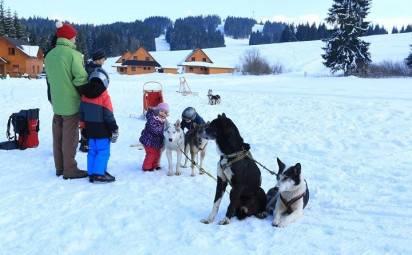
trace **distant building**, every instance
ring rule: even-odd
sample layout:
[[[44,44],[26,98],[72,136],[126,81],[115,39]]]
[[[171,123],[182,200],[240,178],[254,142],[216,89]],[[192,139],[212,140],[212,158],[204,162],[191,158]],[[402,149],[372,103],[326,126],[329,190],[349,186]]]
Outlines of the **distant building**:
[[[35,77],[43,71],[43,66],[44,56],[42,51],[39,46],[26,45],[20,41],[2,36],[4,37],[0,37],[0,76],[4,76],[9,75],[12,77],[20,77],[24,75],[28,75],[30,77]]]
[[[125,53],[117,60],[115,65],[113,66],[117,68],[118,73],[123,74],[131,75],[138,74],[144,74],[156,72],[160,68],[160,64],[156,61],[148,51],[142,47],[140,47],[133,53],[129,51]]]
[[[206,74],[211,74],[232,73],[235,71],[235,68],[230,66],[221,65],[213,62],[209,56],[201,49],[195,49],[187,56],[183,62],[178,65],[183,67],[185,73]]]

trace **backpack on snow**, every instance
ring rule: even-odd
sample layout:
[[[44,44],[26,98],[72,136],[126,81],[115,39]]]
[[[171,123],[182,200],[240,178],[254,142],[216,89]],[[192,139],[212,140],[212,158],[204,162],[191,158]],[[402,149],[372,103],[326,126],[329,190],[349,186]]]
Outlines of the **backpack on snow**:
[[[17,113],[13,113],[9,118],[7,125],[7,131],[6,133],[8,141],[0,143],[0,149],[6,150],[19,149],[23,150],[29,148],[36,148],[39,144],[38,134],[39,130],[39,110],[37,107],[36,109],[22,110]],[[13,126],[14,135],[12,136],[10,130],[11,126]]]

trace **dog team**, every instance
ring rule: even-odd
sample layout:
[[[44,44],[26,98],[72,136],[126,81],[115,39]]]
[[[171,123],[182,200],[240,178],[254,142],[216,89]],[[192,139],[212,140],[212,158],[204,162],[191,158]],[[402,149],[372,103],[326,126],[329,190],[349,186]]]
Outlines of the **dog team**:
[[[168,103],[160,103],[155,107],[149,108],[146,114],[146,123],[139,140],[143,146],[146,154],[142,166],[143,171],[153,171],[161,169],[160,160],[163,149],[165,149],[168,161],[168,170],[167,175],[181,175],[181,158],[184,153],[185,161],[183,167],[187,167],[188,159],[186,155],[190,154],[191,168],[191,176],[195,176],[195,163],[199,162],[198,168],[202,169],[208,140],[215,140],[221,157],[218,163],[216,192],[211,213],[202,222],[206,224],[213,222],[228,184],[232,187],[230,194],[230,202],[225,216],[218,224],[229,224],[232,217],[243,219],[250,216],[264,218],[269,214],[273,215],[272,225],[278,227],[285,227],[303,216],[303,210],[309,201],[309,191],[306,182],[301,173],[301,167],[300,163],[287,168],[281,160],[277,159],[278,166],[277,181],[276,186],[265,193],[261,186],[261,173],[251,153],[249,144],[245,143],[233,121],[224,114],[220,115],[210,123],[206,123],[193,107],[187,107],[182,113],[182,123],[179,119],[171,126],[167,120],[170,110]],[[92,69],[89,79],[100,84],[101,89],[94,100],[83,96],[80,109],[82,124],[88,140],[88,169],[90,182],[109,183],[116,179],[107,172],[107,164],[110,153],[110,142],[116,142],[118,135],[118,130],[107,91],[109,80],[107,75],[101,67],[101,64]],[[174,172],[172,152],[176,152],[177,156]],[[94,118],[96,112],[102,112],[98,123]],[[98,139],[104,134],[110,134],[110,138]]]
[[[165,147],[168,160],[168,175],[181,175],[180,165],[182,154],[186,157],[184,166],[187,166],[189,152],[191,164],[191,175],[195,176],[195,167],[202,167],[208,140],[215,140],[220,158],[217,165],[216,191],[211,212],[202,222],[206,224],[213,222],[218,212],[227,184],[231,186],[229,202],[225,217],[218,224],[229,224],[233,216],[242,219],[251,216],[264,219],[268,214],[273,215],[272,226],[284,227],[294,222],[303,216],[303,211],[309,201],[309,192],[307,183],[302,174],[300,163],[288,167],[278,158],[277,184],[266,195],[262,187],[262,175],[250,151],[250,145],[245,143],[233,121],[223,113],[207,124],[192,106],[187,108],[182,112],[182,122],[178,121],[170,126],[167,119],[170,109],[168,103],[160,103],[155,107],[149,108],[146,114],[146,123],[139,140],[143,146],[146,154],[141,169],[149,172],[161,169],[160,158]],[[72,26],[58,22],[55,40],[45,57],[48,91],[48,97],[54,112],[52,127],[53,135],[53,153],[57,177],[63,175],[63,179],[74,179],[88,177],[91,183],[109,183],[115,181],[115,177],[108,173],[107,168],[110,155],[110,145],[118,140],[119,133],[108,89],[110,78],[102,67],[106,59],[104,52],[98,50],[92,54],[92,58],[84,68],[81,54],[75,50],[76,31]],[[80,170],[74,157],[79,134],[78,125],[82,130],[82,151],[87,151],[87,172]],[[220,104],[220,96],[214,95],[210,89],[208,95],[210,104]],[[172,155],[173,151],[177,152],[177,160],[174,174]]]

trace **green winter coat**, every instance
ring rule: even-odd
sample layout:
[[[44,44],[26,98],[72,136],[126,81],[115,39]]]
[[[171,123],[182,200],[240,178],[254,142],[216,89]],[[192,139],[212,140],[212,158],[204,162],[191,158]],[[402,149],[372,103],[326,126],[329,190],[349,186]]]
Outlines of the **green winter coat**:
[[[80,87],[88,83],[88,76],[84,68],[83,55],[77,51],[74,43],[64,38],[58,38],[55,48],[48,53],[45,59],[45,68],[48,81],[50,85],[51,100],[54,113],[58,115],[68,116],[73,115],[79,112],[80,100],[80,96],[77,90]]]

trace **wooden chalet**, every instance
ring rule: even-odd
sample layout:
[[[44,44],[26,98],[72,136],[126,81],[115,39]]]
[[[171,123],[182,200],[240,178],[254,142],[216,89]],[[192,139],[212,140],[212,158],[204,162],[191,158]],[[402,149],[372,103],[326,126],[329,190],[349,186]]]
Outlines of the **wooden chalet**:
[[[144,74],[156,72],[160,67],[160,65],[147,50],[141,47],[134,52],[129,52],[129,51],[124,54],[117,60],[115,65],[113,66],[117,68],[118,73],[123,74],[131,75],[138,74]]]
[[[185,73],[206,74],[211,74],[232,73],[236,70],[234,67],[227,66],[213,62],[211,58],[201,49],[196,49],[191,52],[179,66],[183,67]]]
[[[17,40],[8,37],[0,36],[0,76],[20,77],[26,75],[34,78],[43,71],[43,66],[44,56],[42,51],[39,46],[35,46],[27,45]]]

